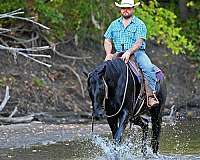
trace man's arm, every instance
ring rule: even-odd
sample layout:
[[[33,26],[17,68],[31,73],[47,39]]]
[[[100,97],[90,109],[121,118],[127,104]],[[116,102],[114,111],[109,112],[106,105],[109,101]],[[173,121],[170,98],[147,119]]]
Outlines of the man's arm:
[[[144,40],[140,38],[134,43],[134,45],[127,51],[131,53],[129,54],[132,55],[141,47]]]
[[[104,42],[104,49],[105,47],[106,56],[105,61],[110,60],[112,60],[113,55],[112,52],[112,41],[109,39],[105,39]]]

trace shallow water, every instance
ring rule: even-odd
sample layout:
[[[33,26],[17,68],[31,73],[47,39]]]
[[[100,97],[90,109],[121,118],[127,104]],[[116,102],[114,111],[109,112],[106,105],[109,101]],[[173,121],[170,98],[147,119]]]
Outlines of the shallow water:
[[[3,149],[0,152],[0,160],[74,160],[82,160],[86,159],[97,160],[130,160],[134,159],[138,160],[145,159],[152,159],[175,160],[193,160],[200,159],[200,121],[194,120],[196,121],[186,121],[164,126],[162,130],[161,138],[160,149],[158,156],[153,155],[148,140],[148,152],[146,157],[143,157],[140,151],[141,149],[141,130],[137,127],[131,131],[127,131],[124,139],[122,145],[118,146],[113,144],[109,134],[103,135],[86,135],[82,138],[75,140],[70,141],[70,140],[63,142],[55,144],[51,144],[39,146],[34,146],[30,148],[10,149],[11,150]]]

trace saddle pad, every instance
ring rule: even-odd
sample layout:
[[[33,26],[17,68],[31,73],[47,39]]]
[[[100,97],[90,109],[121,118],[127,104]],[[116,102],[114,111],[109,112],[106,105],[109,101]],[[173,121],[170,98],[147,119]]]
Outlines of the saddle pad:
[[[131,60],[130,62],[129,60],[129,65],[130,69],[134,72],[137,77],[139,82],[141,83],[142,77],[141,71],[140,70],[136,64],[135,61]],[[160,81],[164,79],[164,74],[162,70],[155,65],[154,64],[154,69],[156,73],[157,81]]]
[[[162,70],[155,65],[154,64],[154,69],[156,73],[157,81],[161,81],[164,80],[164,74]]]

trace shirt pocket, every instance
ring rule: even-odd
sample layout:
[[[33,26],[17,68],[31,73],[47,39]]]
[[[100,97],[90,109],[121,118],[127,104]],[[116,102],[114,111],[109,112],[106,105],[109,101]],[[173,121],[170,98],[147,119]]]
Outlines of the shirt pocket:
[[[136,40],[136,27],[131,27],[127,28],[127,35],[134,43]]]
[[[114,42],[115,40],[119,40],[120,39],[121,29],[119,28],[114,28],[113,31],[113,38]]]

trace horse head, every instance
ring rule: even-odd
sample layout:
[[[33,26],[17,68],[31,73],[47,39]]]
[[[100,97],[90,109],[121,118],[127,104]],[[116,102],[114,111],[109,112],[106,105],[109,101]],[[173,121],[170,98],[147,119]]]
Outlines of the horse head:
[[[93,108],[93,116],[97,119],[103,118],[105,116],[104,109],[103,105],[105,97],[105,86],[104,82],[103,77],[105,73],[106,65],[104,64],[98,67],[93,71],[88,74],[87,73],[88,79],[88,88],[89,95],[91,99]]]

